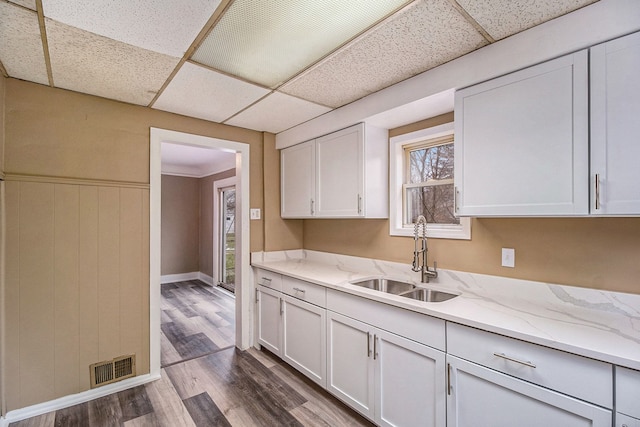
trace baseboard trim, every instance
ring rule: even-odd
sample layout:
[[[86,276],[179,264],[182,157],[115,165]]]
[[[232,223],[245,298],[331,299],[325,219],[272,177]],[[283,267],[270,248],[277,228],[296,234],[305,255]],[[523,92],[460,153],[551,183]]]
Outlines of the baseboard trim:
[[[190,273],[185,273],[165,275],[161,276],[161,284],[171,283],[183,281],[196,280],[200,280],[211,286],[216,286],[214,279],[210,276],[202,272],[188,272]]]
[[[75,394],[19,409],[10,411],[0,421],[0,426],[5,427],[14,422],[37,416],[53,411],[59,410],[131,388],[151,382],[160,379],[160,375],[145,374],[116,383],[107,385]]]
[[[191,272],[187,273],[174,274],[164,275],[161,276],[161,284],[163,284],[184,281],[195,280],[199,279],[199,272]]]
[[[198,278],[202,281],[211,286],[216,286],[214,279],[210,276],[204,273],[200,272],[198,274]]]

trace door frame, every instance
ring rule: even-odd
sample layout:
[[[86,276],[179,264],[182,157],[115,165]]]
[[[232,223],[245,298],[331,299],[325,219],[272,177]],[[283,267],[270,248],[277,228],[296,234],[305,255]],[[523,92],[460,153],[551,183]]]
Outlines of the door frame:
[[[150,331],[150,375],[160,375],[160,336],[160,293],[161,259],[161,146],[163,142],[207,148],[212,148],[236,153],[236,177],[239,181],[236,186],[236,195],[239,224],[236,240],[237,265],[236,290],[236,347],[247,350],[251,345],[251,328],[253,317],[251,302],[252,284],[251,286],[249,219],[249,186],[250,144],[150,127],[150,246],[150,296]]]
[[[220,269],[221,246],[220,245],[222,237],[221,229],[222,221],[220,214],[220,190],[231,187],[237,188],[237,179],[235,176],[213,182],[213,188],[213,241],[213,275],[214,285],[220,283],[218,279],[221,274]],[[236,222],[236,233],[239,233],[242,227],[240,223]],[[238,251],[236,246],[236,255]],[[238,194],[236,191],[236,198]],[[236,212],[238,211],[236,205]]]

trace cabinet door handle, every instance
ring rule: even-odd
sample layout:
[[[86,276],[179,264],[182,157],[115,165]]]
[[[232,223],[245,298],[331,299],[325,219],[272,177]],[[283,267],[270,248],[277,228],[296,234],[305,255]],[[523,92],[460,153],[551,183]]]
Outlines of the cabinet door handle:
[[[532,368],[536,368],[536,365],[529,361],[525,361],[509,356],[508,356],[503,353],[495,353],[494,351],[493,355],[507,360],[510,361],[524,365]]]
[[[599,174],[595,174],[595,209],[598,210],[601,208],[600,203],[600,178]]]
[[[280,298],[280,314],[282,315],[284,311],[283,302],[282,298],[281,300]]]
[[[371,345],[370,343],[371,339],[371,335],[368,331],[367,333],[367,358],[371,357]]]
[[[358,213],[359,215],[362,214],[362,197],[359,193],[358,195],[357,204],[358,209]]]
[[[311,215],[314,215],[315,211],[314,213],[314,200],[312,199],[310,199],[310,211]]]
[[[255,302],[257,303],[259,300],[259,291],[256,287],[255,292]]]
[[[451,365],[449,362],[447,365],[447,394],[450,395],[451,395]]]
[[[374,342],[373,344],[374,348],[373,352],[374,350],[373,356],[374,360],[376,360],[378,356],[377,345],[378,338],[377,335],[374,335]]]

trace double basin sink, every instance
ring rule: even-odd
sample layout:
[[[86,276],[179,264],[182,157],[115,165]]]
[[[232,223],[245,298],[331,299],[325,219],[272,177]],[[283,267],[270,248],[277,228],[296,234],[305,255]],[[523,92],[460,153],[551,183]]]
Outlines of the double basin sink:
[[[373,278],[352,281],[350,284],[361,287],[399,296],[419,301],[428,302],[444,302],[459,295],[443,291],[422,287],[418,287],[412,283],[381,277]]]

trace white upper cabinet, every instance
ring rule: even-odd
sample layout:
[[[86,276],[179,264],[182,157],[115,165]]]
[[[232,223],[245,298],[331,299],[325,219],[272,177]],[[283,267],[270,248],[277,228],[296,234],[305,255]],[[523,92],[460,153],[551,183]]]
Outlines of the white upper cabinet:
[[[588,214],[589,196],[586,180],[589,172],[588,115],[588,56],[585,50],[518,71],[456,92],[455,103],[455,162],[456,214],[462,216],[564,216]]]
[[[362,123],[304,143],[281,150],[281,184],[282,206],[281,214],[283,218],[359,218],[388,218],[388,130],[371,127]]]
[[[640,168],[637,163],[640,156],[640,81],[638,75],[640,68],[640,32],[592,47],[591,49],[590,68],[591,87],[591,213],[598,215],[640,215]]]
[[[281,151],[281,214],[283,218],[289,217],[302,218],[313,216],[315,208],[313,205],[315,196],[315,141],[311,141],[288,148]]]

